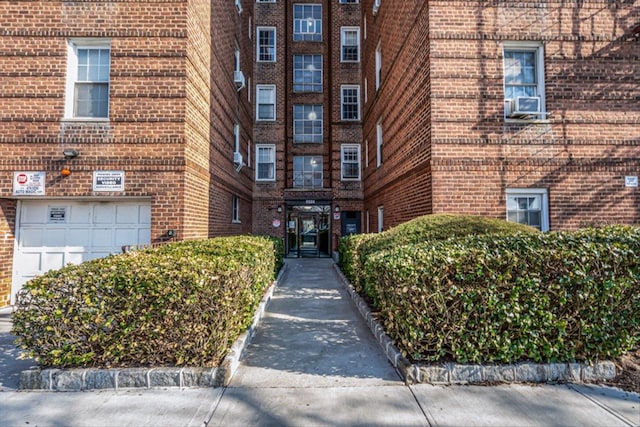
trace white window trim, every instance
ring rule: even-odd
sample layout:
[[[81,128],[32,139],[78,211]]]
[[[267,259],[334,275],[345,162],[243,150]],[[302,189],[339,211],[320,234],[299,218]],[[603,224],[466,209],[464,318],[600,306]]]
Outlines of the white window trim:
[[[359,121],[361,113],[360,86],[358,85],[341,85],[340,95],[341,99],[341,120],[346,121]],[[350,118],[345,118],[344,105],[344,89],[356,89],[357,93],[357,118],[354,119]]]
[[[378,120],[376,127],[376,164],[379,168],[383,163],[382,155],[383,137],[382,120]]]
[[[107,113],[107,117],[76,117],[73,115],[74,107],[75,86],[78,66],[77,53],[77,48],[88,48],[109,49],[111,54],[111,42],[102,38],[74,38],[67,41],[67,68],[66,79],[64,120],[89,121],[108,121],[110,114],[110,105],[111,77],[109,81]]]
[[[364,165],[365,169],[368,168],[369,160],[369,142],[367,138],[365,141],[365,163]]]
[[[346,26],[341,28],[340,54],[341,62],[350,63],[360,63],[360,53],[361,49],[360,44],[360,27],[354,26]],[[357,51],[357,60],[346,60],[343,55],[344,53],[343,49],[345,46],[345,36],[346,32],[350,32],[355,30],[357,37],[357,45],[356,43]]]
[[[322,42],[324,38],[323,29],[324,22],[323,21],[322,15],[324,12],[322,3],[294,3],[292,11],[292,20],[293,26],[291,34],[294,42],[316,42],[314,43]],[[296,32],[295,24],[296,20],[295,15],[295,10],[296,6],[319,6],[321,11],[320,26],[320,31],[308,32]],[[320,35],[320,40],[295,40],[296,34],[304,35],[309,34],[316,35]],[[318,26],[316,20],[314,20],[314,26],[313,24],[314,31]],[[304,20],[303,18],[299,20]]]
[[[382,51],[381,42],[379,41],[375,51],[375,72],[376,92],[380,88],[381,84],[382,76]]]
[[[240,150],[240,128],[239,124],[235,123],[234,126],[234,152],[239,152]]]
[[[378,233],[384,231],[384,206],[378,206],[377,210],[378,214]]]
[[[263,63],[271,63],[276,62],[277,54],[277,28],[272,26],[258,26],[256,29],[256,61]],[[273,30],[274,44],[274,59],[270,61],[268,60],[260,60],[260,39],[259,32],[262,30]]]
[[[538,96],[540,97],[540,113],[536,115],[536,119],[546,119],[545,84],[544,59],[544,47],[541,42],[527,41],[504,41],[502,51],[503,59],[502,69],[503,77],[503,93],[506,93],[506,82],[504,74],[505,66],[505,57],[504,52],[508,50],[517,50],[536,51],[536,67],[537,89]],[[505,117],[505,120],[509,121],[510,120],[520,121],[523,119],[516,119]]]
[[[277,92],[276,91],[276,85],[270,84],[257,84],[256,87],[256,121],[261,121],[259,122],[265,121],[269,122],[270,121],[275,121],[277,116],[276,101]],[[265,119],[259,117],[260,97],[260,89],[264,89],[269,88],[273,90],[273,105],[274,107],[273,118]]]
[[[323,104],[294,104],[293,107],[294,112],[293,117],[293,132],[292,132],[294,144],[322,144],[324,140],[324,108]],[[296,133],[296,122],[301,121],[317,121],[318,119],[321,123],[321,132],[319,135],[314,133],[310,134],[300,134]],[[316,116],[316,119],[295,119],[295,111],[296,107],[314,107],[314,111],[318,106],[321,117],[319,120]],[[304,141],[296,140],[296,136],[302,139],[307,139],[304,137],[309,137],[309,135],[312,139],[319,136],[320,142],[312,141]]]
[[[232,197],[232,223],[236,223],[237,224],[241,223],[240,216],[240,200],[238,196],[234,195]]]
[[[358,144],[341,144],[341,180],[346,181],[361,181],[361,146]],[[358,170],[357,177],[344,177],[344,168],[345,160],[344,162],[345,154],[345,149],[350,149],[355,148],[357,151],[357,160]]]
[[[295,57],[300,56],[304,57],[309,56],[311,57],[318,56],[320,57],[320,61],[321,67],[319,71],[320,75],[320,81],[319,86],[320,90],[299,90],[295,89],[295,85],[310,86],[315,87],[319,85],[315,83],[296,83],[296,71],[304,71],[306,68],[300,68],[296,69],[294,64],[293,72],[293,83],[292,88],[294,93],[322,93],[324,90],[324,56],[321,54],[294,54],[294,62],[295,64]],[[315,68],[312,72],[316,72]]]
[[[541,232],[549,231],[549,208],[548,193],[547,189],[543,188],[510,188],[506,189],[505,208],[505,218],[508,219],[508,212],[506,200],[509,196],[530,195],[536,195],[541,196],[541,200],[542,204],[541,209]]]
[[[276,179],[276,148],[275,144],[255,144],[255,178],[256,182],[274,182]],[[273,168],[273,178],[258,178],[258,171],[260,163],[259,160],[259,148],[268,148],[272,150],[273,156],[273,162],[272,160]]]

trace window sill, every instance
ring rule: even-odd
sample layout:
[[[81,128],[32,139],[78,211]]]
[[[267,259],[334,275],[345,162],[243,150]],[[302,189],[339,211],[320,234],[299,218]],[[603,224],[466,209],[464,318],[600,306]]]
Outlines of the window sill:
[[[256,179],[256,184],[267,184],[274,183],[277,181],[274,179]]]
[[[232,224],[241,224],[241,221],[237,220],[232,220]]]
[[[83,118],[69,117],[67,117],[62,119],[61,121],[65,122],[86,123],[107,123],[111,120],[108,117],[104,118]]]
[[[505,118],[504,121],[505,124],[550,124],[552,120],[546,119],[519,119]]]

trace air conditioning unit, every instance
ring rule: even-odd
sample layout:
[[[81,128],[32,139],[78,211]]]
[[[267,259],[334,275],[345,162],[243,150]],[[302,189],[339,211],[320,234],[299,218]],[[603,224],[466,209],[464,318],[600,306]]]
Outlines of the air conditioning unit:
[[[376,16],[378,12],[381,2],[381,0],[374,0],[373,8],[372,12],[374,17],[375,16]]]
[[[505,99],[505,117],[518,117],[530,115],[539,115],[541,111],[541,101],[540,97],[517,97],[513,99]]]
[[[239,70],[235,70],[237,71],[234,71],[234,82],[238,91],[245,87],[245,78],[243,72]]]
[[[243,9],[241,4],[241,0],[235,0],[235,4],[238,14],[240,14],[241,13]]]
[[[233,161],[235,165],[236,164],[242,165],[243,163],[243,157],[241,153],[239,152],[234,152],[234,157]]]

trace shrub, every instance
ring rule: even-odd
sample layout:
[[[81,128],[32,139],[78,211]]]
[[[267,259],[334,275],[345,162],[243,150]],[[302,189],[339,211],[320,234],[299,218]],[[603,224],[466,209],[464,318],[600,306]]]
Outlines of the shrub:
[[[405,245],[417,244],[426,241],[430,242],[444,240],[456,237],[472,235],[528,233],[538,233],[537,229],[528,226],[499,219],[467,215],[443,214],[436,214],[419,217],[378,234],[349,236],[341,240],[340,249],[341,267],[357,291],[361,291],[375,301],[377,296],[371,283],[364,280],[363,274],[365,261],[368,257],[377,252]]]
[[[218,366],[233,342],[250,324],[253,314],[266,286],[273,280],[277,261],[274,240],[266,238],[241,236],[237,237],[179,242],[161,247],[111,256],[49,272],[27,283],[18,298],[13,331],[28,356],[37,358],[43,366],[69,367],[74,366],[96,367],[176,365]]]
[[[608,227],[574,232],[478,236],[409,245],[373,254],[366,262],[366,281],[374,285],[386,330],[406,355],[416,360],[429,361],[453,360],[461,363],[512,362],[521,360],[554,361],[594,360],[615,357],[640,344],[640,228],[624,227]]]

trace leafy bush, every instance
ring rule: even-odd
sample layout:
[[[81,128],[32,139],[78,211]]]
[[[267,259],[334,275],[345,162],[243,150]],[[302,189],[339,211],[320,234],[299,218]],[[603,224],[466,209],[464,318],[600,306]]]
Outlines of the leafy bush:
[[[472,236],[440,242],[427,242],[405,246],[372,254],[365,263],[366,281],[374,286],[386,331],[409,358],[425,361],[453,360],[462,363],[511,362],[522,360],[553,361],[593,360],[615,357],[640,344],[640,227],[608,227],[560,233]]]
[[[339,251],[340,255],[341,267],[345,274],[357,291],[361,291],[375,301],[377,296],[371,283],[364,280],[363,271],[366,259],[374,253],[401,246],[415,244],[427,241],[433,242],[461,236],[493,234],[538,233],[537,229],[528,226],[499,219],[467,215],[445,214],[436,214],[419,217],[378,234],[359,235],[349,236],[341,240]]]
[[[217,366],[224,357],[234,340],[250,325],[253,314],[266,288],[273,280],[276,267],[283,259],[277,259],[277,241],[267,238],[240,236],[236,237],[178,242],[158,248],[131,252],[66,267],[31,280],[18,295],[17,310],[13,316],[13,333],[18,336],[18,343],[30,357],[36,357],[43,366],[69,367],[74,366],[97,367],[175,365]]]

